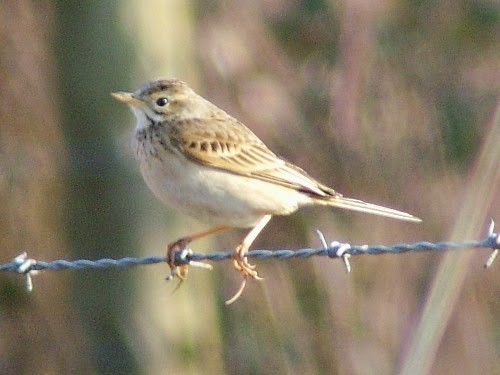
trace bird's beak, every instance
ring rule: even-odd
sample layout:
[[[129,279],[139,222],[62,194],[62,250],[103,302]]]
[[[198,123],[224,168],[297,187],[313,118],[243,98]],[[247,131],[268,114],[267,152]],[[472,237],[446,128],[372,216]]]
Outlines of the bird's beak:
[[[143,106],[143,102],[135,97],[133,93],[123,92],[113,92],[115,93],[111,93],[111,96],[118,101],[126,104],[133,107],[139,107]]]

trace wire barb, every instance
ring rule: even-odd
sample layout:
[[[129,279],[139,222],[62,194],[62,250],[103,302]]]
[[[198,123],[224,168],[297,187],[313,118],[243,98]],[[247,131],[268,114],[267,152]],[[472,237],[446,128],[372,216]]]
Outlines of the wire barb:
[[[24,252],[14,258],[12,263],[17,266],[16,272],[26,275],[26,288],[28,292],[32,292],[33,288],[33,283],[32,276],[38,272],[32,268],[37,264],[37,261],[33,259],[27,257],[27,252]]]
[[[178,276],[182,279],[184,277],[180,274],[186,271],[180,271],[181,266],[190,266],[195,268],[199,268],[207,270],[212,270],[213,266],[209,264],[203,262],[191,260],[190,261],[189,256],[193,254],[192,248],[185,248],[180,251],[176,251],[175,254],[174,265],[175,263],[176,267],[172,269],[170,274],[166,278],[167,281],[171,280]]]
[[[329,249],[333,249],[338,248],[335,252],[335,256],[330,257],[341,257],[344,263],[345,268],[347,273],[351,273],[351,266],[349,260],[351,256],[350,254],[346,253],[349,248],[350,250],[351,246],[349,243],[342,244],[336,241],[331,242],[329,247],[326,241],[324,234],[320,230],[316,229],[316,233],[317,233],[324,250],[328,251]]]
[[[490,225],[488,231],[488,240],[491,240],[493,251],[484,266],[484,268],[490,268],[497,256],[499,251],[500,245],[500,236],[496,233],[494,233],[495,223],[493,219],[491,219]]]

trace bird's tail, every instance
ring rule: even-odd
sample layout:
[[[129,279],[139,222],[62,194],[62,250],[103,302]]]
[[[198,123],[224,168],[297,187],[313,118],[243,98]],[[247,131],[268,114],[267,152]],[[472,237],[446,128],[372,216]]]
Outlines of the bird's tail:
[[[344,197],[340,196],[336,196],[329,199],[319,199],[315,200],[317,203],[340,208],[356,211],[392,218],[402,220],[414,222],[419,222],[423,221],[419,218],[407,213],[389,208],[369,203],[359,200]]]

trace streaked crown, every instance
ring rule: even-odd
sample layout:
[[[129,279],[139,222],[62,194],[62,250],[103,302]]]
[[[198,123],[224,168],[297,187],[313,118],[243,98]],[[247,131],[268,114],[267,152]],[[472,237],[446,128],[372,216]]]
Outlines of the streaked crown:
[[[176,79],[161,79],[148,82],[133,93],[121,92],[112,93],[112,96],[119,101],[129,105],[138,119],[143,120],[139,117],[144,116],[159,122],[177,117],[203,117],[213,110],[215,106],[198,95],[183,81]]]

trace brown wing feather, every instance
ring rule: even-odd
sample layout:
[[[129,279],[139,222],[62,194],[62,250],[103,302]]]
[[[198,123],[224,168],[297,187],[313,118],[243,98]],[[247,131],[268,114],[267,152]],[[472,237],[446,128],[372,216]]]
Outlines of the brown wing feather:
[[[170,136],[175,146],[179,148],[186,157],[199,163],[240,175],[251,177],[281,185],[289,188],[299,190],[316,197],[326,197],[339,196],[341,195],[316,181],[300,168],[278,157],[254,134],[242,124],[235,119],[224,113],[223,116],[215,116],[210,119],[191,119],[176,122],[174,126],[170,126]]]

